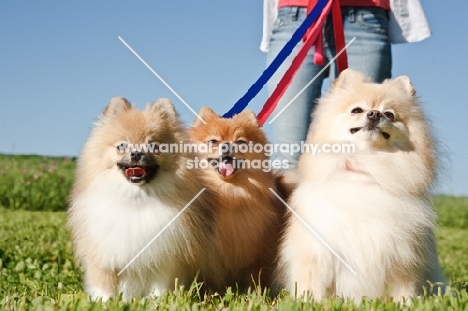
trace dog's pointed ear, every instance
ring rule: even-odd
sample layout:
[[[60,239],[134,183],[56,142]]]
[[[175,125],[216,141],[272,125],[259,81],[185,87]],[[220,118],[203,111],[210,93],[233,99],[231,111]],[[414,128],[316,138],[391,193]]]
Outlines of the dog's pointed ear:
[[[146,110],[156,113],[157,113],[162,117],[160,118],[167,119],[176,120],[179,116],[175,109],[174,105],[172,103],[169,99],[165,98],[161,98],[159,99],[153,103],[147,105]]]
[[[335,89],[347,89],[353,86],[358,83],[363,83],[370,82],[370,79],[368,78],[360,72],[349,68],[344,70],[343,70],[336,80],[333,82],[332,87]]]
[[[413,85],[410,80],[408,76],[400,76],[391,81],[391,83],[392,83],[401,89],[406,93],[411,96],[416,96],[416,92]]]
[[[234,118],[238,120],[242,120],[254,126],[260,127],[260,124],[257,117],[253,111],[249,109],[247,109],[234,116]]]
[[[206,124],[210,120],[215,118],[219,118],[219,117],[213,110],[208,107],[202,107],[195,119],[192,125],[192,127],[197,127],[203,124]]]
[[[110,101],[104,110],[102,114],[105,118],[106,117],[113,115],[117,115],[125,111],[132,109],[132,105],[125,98],[121,97],[115,97],[110,100]]]

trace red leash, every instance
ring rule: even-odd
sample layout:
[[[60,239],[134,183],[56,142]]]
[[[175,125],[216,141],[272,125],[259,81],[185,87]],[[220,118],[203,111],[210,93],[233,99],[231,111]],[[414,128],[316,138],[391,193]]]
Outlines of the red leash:
[[[300,50],[293,60],[290,66],[271,95],[265,103],[262,109],[257,116],[260,125],[263,125],[276,107],[280,99],[284,94],[287,88],[291,83],[299,68],[305,59],[311,47],[315,44],[314,62],[322,60],[323,64],[323,40],[322,31],[325,20],[333,4],[332,16],[333,14],[333,23],[335,35],[335,39],[336,51],[339,51],[345,47],[344,35],[342,22],[340,5],[338,0],[331,0],[325,7],[317,21],[308,31],[305,36],[305,40]],[[347,68],[347,56],[345,50],[337,59],[337,64],[339,72]],[[308,10],[311,10],[316,1],[314,0],[310,0]]]
[[[347,55],[346,50],[343,50],[345,47],[345,39],[340,5],[338,0],[334,0],[333,3],[332,14],[334,31],[335,47],[335,54],[342,50],[342,54],[337,57],[336,62],[337,62],[338,74],[344,70],[348,68]]]

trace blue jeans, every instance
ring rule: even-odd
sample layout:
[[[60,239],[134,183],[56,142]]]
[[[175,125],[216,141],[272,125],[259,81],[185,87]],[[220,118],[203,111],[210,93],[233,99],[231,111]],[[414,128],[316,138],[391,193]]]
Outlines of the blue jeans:
[[[380,82],[391,77],[391,48],[388,33],[388,12],[379,8],[342,7],[343,26],[346,44],[356,36],[355,41],[347,48],[348,66],[363,73],[376,82]],[[278,144],[299,144],[306,139],[308,128],[311,121],[311,113],[317,100],[320,96],[324,79],[329,77],[333,80],[336,76],[336,67],[334,62],[272,123],[273,127],[274,142]],[[332,22],[330,16],[324,26],[324,65],[314,65],[314,48],[312,47],[289,87],[278,104],[272,116],[276,115],[301,89],[315,77],[336,54]],[[278,12],[278,17],[275,23],[266,60],[269,65],[305,18],[307,13],[305,7],[281,7]],[[267,84],[268,90],[271,94],[298,52],[302,44],[301,41]],[[274,156],[281,161],[288,160],[291,167],[295,167],[300,153],[291,154],[279,152]]]

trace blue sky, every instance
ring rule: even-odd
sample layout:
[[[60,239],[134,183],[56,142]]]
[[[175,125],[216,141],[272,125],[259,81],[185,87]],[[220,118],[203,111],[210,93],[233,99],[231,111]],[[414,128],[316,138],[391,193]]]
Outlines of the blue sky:
[[[78,155],[94,121],[112,97],[124,96],[141,108],[160,97],[171,98],[187,126],[193,121],[194,116],[118,39],[119,35],[131,46],[197,111],[203,106],[208,106],[221,114],[227,111],[259,76],[265,68],[265,54],[259,50],[262,25],[262,0],[217,1],[213,0],[129,1],[21,1],[5,0],[0,2],[0,92],[1,98],[0,153],[55,155]],[[445,165],[436,192],[468,196],[468,128],[466,120],[468,113],[468,57],[466,38],[468,2],[458,0],[450,4],[427,0],[422,2],[433,32],[432,37],[422,42],[393,46],[393,76],[408,75],[424,103],[425,110],[440,141]],[[248,107],[258,113],[268,93],[264,89]],[[266,125],[265,129],[269,134],[272,130]]]

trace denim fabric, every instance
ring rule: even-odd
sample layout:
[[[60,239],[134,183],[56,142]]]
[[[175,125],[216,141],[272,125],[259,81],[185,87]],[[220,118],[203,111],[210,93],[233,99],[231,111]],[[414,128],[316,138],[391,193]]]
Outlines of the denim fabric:
[[[347,48],[348,67],[362,72],[376,82],[380,82],[391,77],[391,48],[388,33],[388,12],[382,9],[374,8],[342,7],[342,13],[346,44],[356,36],[356,40]],[[336,67],[334,63],[326,70],[272,123],[273,127],[274,142],[278,144],[299,144],[306,139],[308,128],[311,121],[311,114],[317,98],[321,95],[323,80],[328,77],[333,80],[336,76]],[[312,47],[289,87],[278,104],[272,116],[276,115],[301,89],[315,77],[332,58],[336,55],[332,22],[329,16],[324,26],[324,64],[319,66],[314,64],[314,48]],[[306,8],[300,7],[281,7],[278,12],[278,16],[274,26],[267,57],[267,63],[269,65],[306,17]],[[269,93],[271,94],[298,52],[302,43],[301,41],[267,84]],[[291,167],[295,166],[300,153],[292,154],[279,152],[274,156],[280,160],[288,160]]]

